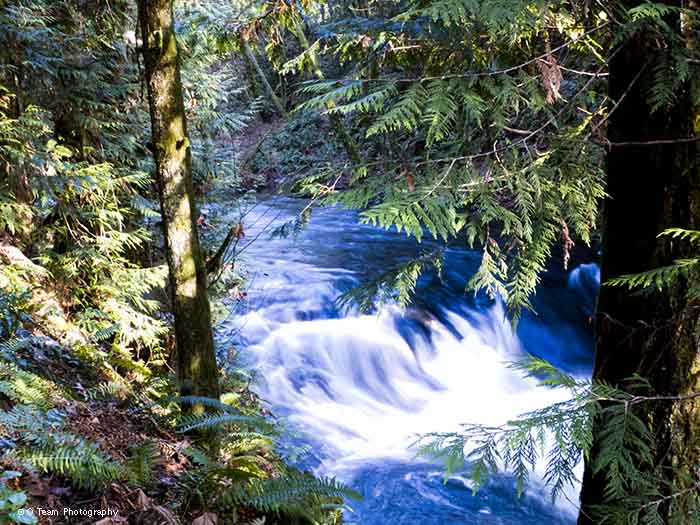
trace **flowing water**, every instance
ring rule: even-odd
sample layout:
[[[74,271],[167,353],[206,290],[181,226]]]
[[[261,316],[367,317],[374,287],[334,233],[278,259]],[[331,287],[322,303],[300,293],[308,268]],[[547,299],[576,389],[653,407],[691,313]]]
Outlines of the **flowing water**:
[[[441,466],[417,458],[411,445],[419,434],[457,430],[462,422],[498,425],[522,413],[562,399],[563,393],[538,386],[536,381],[508,368],[507,362],[521,359],[529,351],[577,375],[591,374],[592,340],[590,320],[599,279],[595,263],[581,264],[568,274],[560,270],[548,272],[534,302],[539,315],[525,315],[515,334],[499,303],[464,293],[464,286],[478,264],[479,254],[456,243],[446,248],[446,261],[441,278],[431,273],[420,279],[414,306],[403,313],[393,306],[366,316],[339,308],[337,298],[352,287],[420,254],[438,243],[419,244],[403,235],[358,224],[356,213],[335,209],[316,209],[309,225],[294,236],[270,239],[269,231],[293,219],[306,203],[293,199],[276,197],[256,205],[245,217],[247,243],[243,255],[254,270],[246,300],[235,307],[235,314],[219,328],[219,340],[246,347],[260,374],[252,386],[295,431],[289,446],[308,445],[309,452],[296,463],[319,474],[337,476],[364,495],[363,502],[351,502],[345,522],[365,525],[522,524],[574,524],[576,487],[565,500],[552,504],[536,475],[520,500],[512,476],[498,476],[474,496],[465,475],[454,475],[445,480]]]

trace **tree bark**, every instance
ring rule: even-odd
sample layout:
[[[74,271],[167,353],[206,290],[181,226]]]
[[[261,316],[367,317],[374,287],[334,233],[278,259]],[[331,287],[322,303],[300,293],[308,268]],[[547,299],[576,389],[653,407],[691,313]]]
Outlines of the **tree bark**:
[[[609,94],[612,101],[621,101],[609,119],[608,138],[611,143],[607,157],[608,195],[604,208],[605,215],[601,283],[614,277],[642,272],[670,264],[678,258],[694,256],[686,243],[657,236],[668,227],[700,229],[700,173],[698,169],[698,142],[672,142],[697,135],[698,108],[694,106],[690,85],[683,86],[672,106],[651,113],[645,87],[653,82],[650,65],[668,50],[649,34],[642,32],[628,40],[610,62]],[[596,325],[596,351],[594,379],[624,388],[626,380],[636,374],[648,379],[656,395],[681,396],[700,389],[700,353],[698,341],[700,324],[696,306],[685,297],[688,283],[679,283],[660,293],[637,294],[621,288],[602,286],[598,301]],[[652,432],[654,463],[648,472],[657,476],[662,493],[671,493],[671,485],[681,489],[689,483],[678,474],[687,474],[689,479],[697,479],[700,462],[700,405],[697,400],[680,403],[667,402],[649,403],[639,410]],[[605,503],[606,472],[594,473],[591,466],[599,452],[599,434],[603,421],[594,425],[594,445],[584,474],[579,525],[599,523],[592,515],[592,508]],[[625,145],[615,143],[643,143],[662,139],[671,141],[665,144]],[[671,508],[663,503],[660,507],[663,518],[668,521]],[[626,9],[642,3],[629,0],[623,4]]]
[[[361,166],[361,159],[355,142],[345,127],[341,116],[336,113],[330,113],[329,119],[335,133],[342,144],[350,161],[355,168]],[[293,32],[297,38],[301,46],[305,51],[309,51],[312,65],[312,73],[320,80],[325,80],[325,76],[320,67],[316,53],[311,49],[311,45],[308,40],[305,33],[302,19],[301,25],[296,25]],[[332,102],[328,108],[333,107]]]
[[[247,58],[250,62],[258,76],[263,87],[273,103],[282,117],[287,118],[287,113],[282,102],[277,95],[267,79],[264,72],[259,64],[255,55],[248,42],[245,38],[242,38],[242,47]]]
[[[192,183],[191,150],[188,137],[182,91],[178,48],[173,26],[172,0],[138,0],[138,18],[142,34],[145,76],[151,117],[153,150],[156,168],[155,175],[159,195],[175,325],[177,362],[176,366],[181,394],[219,398],[218,372],[212,333],[210,306],[207,293],[207,276],[196,227],[196,208]]]

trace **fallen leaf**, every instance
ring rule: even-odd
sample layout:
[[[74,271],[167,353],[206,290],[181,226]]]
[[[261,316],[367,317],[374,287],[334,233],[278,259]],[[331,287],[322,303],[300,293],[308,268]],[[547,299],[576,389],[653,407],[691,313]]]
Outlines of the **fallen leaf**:
[[[411,192],[415,191],[415,179],[412,173],[407,169],[405,169],[403,173],[404,176],[406,181],[409,192]]]
[[[173,512],[169,509],[165,507],[161,506],[155,506],[154,510],[163,517],[165,521],[162,523],[165,525],[180,525],[179,521]]]
[[[196,222],[197,226],[198,226],[204,229],[209,229],[213,226],[206,221],[206,217],[204,215],[200,215],[197,219]]]
[[[137,495],[135,504],[137,509],[144,510],[150,508],[152,504],[150,498],[140,489],[137,490]]]
[[[563,79],[562,73],[556,60],[550,52],[546,58],[547,59],[541,58],[537,60],[537,63],[546,94],[546,100],[548,104],[553,104],[562,97],[559,90]]]
[[[213,513],[204,513],[193,521],[191,525],[218,525],[218,516]]]

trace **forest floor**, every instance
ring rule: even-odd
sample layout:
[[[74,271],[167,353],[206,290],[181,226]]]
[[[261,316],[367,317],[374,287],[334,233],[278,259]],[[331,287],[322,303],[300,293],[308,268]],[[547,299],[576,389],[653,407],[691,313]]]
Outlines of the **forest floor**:
[[[124,464],[133,461],[133,451],[142,446],[153,447],[147,478],[136,482],[118,479],[99,485],[88,478],[82,486],[68,473],[49,468],[53,458],[41,458],[42,448],[37,446],[34,461],[45,461],[46,470],[30,468],[23,457],[4,456],[0,463],[0,471],[13,473],[6,483],[9,490],[25,495],[40,524],[110,525],[127,523],[134,525],[169,524],[213,525],[224,523],[263,523],[264,513],[248,507],[233,508],[224,516],[211,511],[200,501],[212,495],[191,494],[196,463],[186,452],[193,442],[193,437],[178,432],[174,418],[164,410],[149,386],[150,382],[171,382],[173,373],[166,365],[161,371],[146,377],[146,369],[126,360],[121,368],[105,357],[112,351],[109,339],[99,341],[75,323],[71,314],[70,293],[61,291],[46,272],[5,239],[0,239],[0,264],[16,266],[23,287],[33,291],[25,310],[32,312],[17,331],[16,348],[7,347],[0,357],[0,409],[33,412],[33,403],[23,404],[4,388],[16,389],[16,370],[28,371],[27,381],[42,385],[37,394],[45,397],[40,406],[59,415],[55,425],[46,420],[36,432],[64,436],[66,441],[94,447],[103,458]],[[219,209],[198,222],[205,250],[212,254],[232,225],[222,222],[216,214],[230,209],[230,203],[240,196],[240,188],[231,186],[227,180],[214,180],[206,193],[207,207]],[[240,141],[241,160],[256,155],[264,140],[280,130],[280,121],[260,122]],[[243,284],[240,269],[236,268],[211,290],[214,314],[225,314],[222,299]],[[245,383],[234,377],[222,377],[222,387],[250,412],[260,411],[256,398]],[[254,450],[248,453],[259,457],[254,461],[271,474],[279,460],[271,456],[269,450]],[[4,429],[0,423],[0,440],[22,440],[20,434],[35,431],[30,428]],[[259,175],[246,170],[243,179],[256,177],[255,187],[275,186],[274,173],[269,171],[262,186]],[[81,457],[72,457],[73,468],[101,468],[95,465],[83,465]],[[164,343],[166,352],[173,343],[168,337]],[[265,523],[279,522],[273,518]]]
[[[136,525],[171,524],[213,525],[219,522],[216,515],[188,503],[195,498],[184,490],[180,481],[194,465],[184,452],[191,443],[191,438],[179,433],[163,413],[148,406],[155,398],[149,399],[145,389],[138,408],[128,388],[129,380],[137,383],[136,372],[126,373],[124,389],[104,387],[118,384],[116,372],[108,363],[89,358],[81,347],[90,345],[89,335],[82,332],[70,319],[59,294],[55,293],[47,276],[32,271],[34,288],[43,291],[35,296],[32,319],[18,333],[19,341],[24,341],[11,356],[3,355],[0,361],[0,386],[6,387],[6,382],[17,379],[17,370],[28,371],[26,388],[36,388],[42,405],[60,415],[54,424],[49,420],[40,431],[28,427],[25,432],[45,432],[66,437],[66,443],[94,443],[103,457],[128,464],[131,452],[141,445],[150,444],[153,454],[147,479],[132,483],[117,479],[97,489],[89,478],[81,489],[69,476],[54,472],[50,473],[28,468],[22,458],[4,455],[0,468],[21,474],[7,482],[10,489],[24,492],[40,524],[93,524],[106,525],[127,523]],[[15,248],[3,242],[0,246],[0,263],[29,268],[36,266]],[[0,406],[5,410],[31,409],[14,402],[10,393],[0,390]],[[245,523],[261,516],[260,512],[238,508],[235,522]],[[74,457],[76,464],[86,458]],[[2,433],[12,439],[12,432]]]
[[[239,155],[239,164],[244,187],[252,187],[259,180],[260,176],[264,177],[266,187],[274,186],[274,182],[277,176],[275,158],[271,159],[267,168],[259,173],[253,173],[250,169],[250,161],[261,152],[264,151],[265,142],[280,131],[284,125],[284,121],[278,118],[274,118],[270,120],[257,119],[252,125],[248,126],[238,139],[236,144]]]

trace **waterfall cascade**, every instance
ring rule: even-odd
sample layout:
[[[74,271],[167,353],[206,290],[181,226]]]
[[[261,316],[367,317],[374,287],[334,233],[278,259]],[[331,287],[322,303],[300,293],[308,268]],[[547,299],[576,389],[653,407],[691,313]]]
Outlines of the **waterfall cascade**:
[[[517,499],[509,476],[498,477],[474,497],[467,479],[456,475],[444,482],[440,467],[415,458],[416,435],[459,430],[460,423],[502,424],[522,413],[563,399],[566,393],[538,386],[537,381],[509,368],[507,363],[521,359],[529,352],[545,357],[575,373],[591,373],[590,322],[599,277],[597,265],[584,263],[543,291],[536,304],[539,316],[526,315],[515,333],[499,302],[483,306],[463,295],[463,285],[474,265],[474,253],[450,247],[446,277],[439,283],[429,277],[419,289],[418,305],[403,312],[392,306],[370,315],[339,311],[335,300],[341,292],[361,280],[372,266],[384,266],[418,251],[414,243],[397,235],[358,225],[352,213],[328,210],[296,239],[279,239],[253,246],[249,256],[259,270],[246,313],[233,317],[224,330],[224,337],[234,337],[247,348],[261,373],[254,389],[300,432],[299,439],[312,445],[312,454],[304,465],[323,475],[335,475],[357,487],[366,498],[345,521],[369,525],[392,522],[404,524],[493,523],[515,524],[574,523],[572,502],[547,503],[545,490],[535,479],[522,499]],[[279,198],[276,208],[290,211],[270,222],[281,221],[292,216],[298,202]],[[258,210],[259,215],[271,213],[268,205]]]

